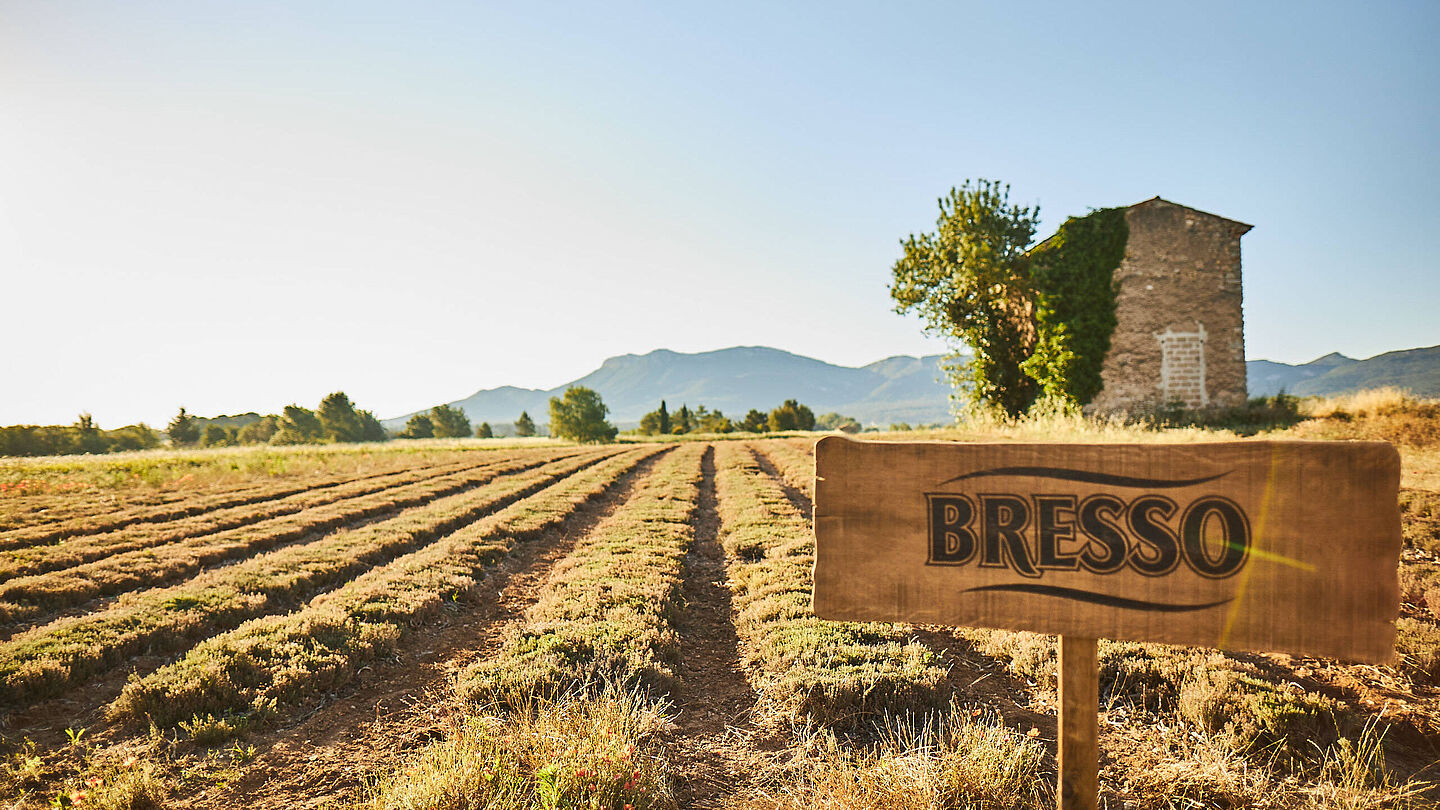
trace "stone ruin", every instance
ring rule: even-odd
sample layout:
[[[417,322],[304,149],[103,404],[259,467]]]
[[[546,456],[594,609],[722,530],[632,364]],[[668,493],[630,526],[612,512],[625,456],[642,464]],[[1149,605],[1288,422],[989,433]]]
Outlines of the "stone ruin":
[[[1117,322],[1101,372],[1103,388],[1088,407],[1096,411],[1134,411],[1177,405],[1193,409],[1243,405],[1247,398],[1240,240],[1253,226],[1154,197],[1125,209],[1129,235],[1123,260],[1114,273]]]

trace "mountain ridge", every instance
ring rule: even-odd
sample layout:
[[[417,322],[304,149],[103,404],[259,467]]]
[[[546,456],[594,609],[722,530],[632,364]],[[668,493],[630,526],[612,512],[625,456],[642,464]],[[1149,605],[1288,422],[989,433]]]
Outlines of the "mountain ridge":
[[[1251,396],[1270,396],[1282,391],[1298,396],[1319,396],[1340,394],[1358,390],[1391,386],[1400,388],[1422,397],[1440,397],[1440,345],[1387,352],[1363,359],[1350,358],[1337,352],[1329,353],[1307,363],[1290,365],[1267,360],[1254,360],[1247,362],[1248,389]]]
[[[703,405],[737,419],[751,408],[767,411],[787,399],[797,399],[819,414],[834,411],[868,424],[949,422],[949,389],[941,371],[942,355],[886,357],[859,367],[841,366],[772,347],[736,346],[707,352],[685,353],[667,349],[609,357],[589,374],[551,389],[528,389],[509,385],[480,390],[447,404],[465,411],[473,423],[509,424],[524,410],[539,422],[546,422],[549,399],[578,384],[598,391],[611,410],[611,420],[621,425],[634,424],[664,398],[672,410],[683,404]],[[1250,396],[1272,395],[1283,391],[1300,396],[1321,395],[1391,385],[1407,389],[1420,396],[1440,397],[1440,346],[1390,352],[1359,360],[1333,352],[1301,365],[1259,359],[1246,362]],[[399,429],[412,413],[383,420],[387,428]]]
[[[591,373],[552,389],[527,389],[508,386],[480,390],[447,404],[464,410],[472,422],[510,423],[523,409],[543,423],[549,399],[576,385],[596,389],[610,408],[612,422],[633,423],[665,399],[671,407],[703,405],[737,418],[752,408],[768,411],[786,399],[797,399],[819,413],[835,411],[871,424],[949,421],[948,385],[941,381],[940,354],[918,358],[901,354],[858,367],[841,366],[768,346],[737,346],[705,352],[683,353],[667,349],[609,357]],[[386,427],[400,428],[412,413],[383,420]]]

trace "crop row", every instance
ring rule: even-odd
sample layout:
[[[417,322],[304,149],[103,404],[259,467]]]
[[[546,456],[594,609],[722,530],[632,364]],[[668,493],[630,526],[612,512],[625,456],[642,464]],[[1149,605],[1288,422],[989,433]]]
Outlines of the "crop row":
[[[807,440],[776,440],[762,443],[755,446],[776,468],[786,483],[800,491],[813,500],[814,494],[815,475],[814,442]]]
[[[76,606],[95,598],[144,587],[154,587],[195,574],[205,567],[256,553],[355,522],[412,507],[483,484],[501,476],[541,466],[542,461],[517,460],[331,504],[245,526],[151,548],[140,548],[49,573],[18,578],[0,585],[0,620],[12,623],[27,621],[48,612]]]
[[[582,473],[554,484],[489,517],[462,528],[442,540],[396,560],[316,599],[296,613],[259,618],[196,646],[180,660],[128,685],[111,709],[112,717],[151,721],[169,727],[194,715],[272,712],[308,694],[347,682],[361,664],[391,650],[414,620],[437,609],[445,600],[471,593],[487,571],[522,541],[558,526],[581,505],[609,490],[626,471],[660,451],[650,446],[613,456]]]
[[[86,677],[116,665],[141,649],[164,650],[180,646],[187,640],[232,627],[249,618],[274,612],[288,603],[344,581],[380,563],[426,543],[598,462],[609,453],[572,457],[498,479],[480,487],[401,512],[390,519],[280,549],[199,576],[177,586],[127,593],[106,609],[76,617],[65,617],[25,632],[0,645],[0,704],[58,693]]]
[[[537,464],[557,457],[553,451],[530,454],[483,464],[472,464],[435,474],[402,472],[375,479],[345,484],[315,492],[302,492],[285,497],[184,518],[160,525],[143,524],[62,541],[57,544],[35,546],[0,552],[0,582],[77,565],[125,552],[165,545],[300,513],[330,504],[353,503],[368,496],[375,496],[366,503],[383,503],[388,492],[405,493],[415,488],[464,486],[466,481],[484,477],[493,471],[517,469],[517,464]]]
[[[670,767],[659,754],[656,730],[664,723],[663,704],[654,704],[644,692],[673,687],[679,651],[673,620],[681,610],[684,557],[694,538],[693,525],[705,446],[687,443],[662,460],[625,504],[596,526],[555,569],[521,630],[508,638],[498,655],[465,669],[456,687],[471,702],[466,720],[449,737],[427,747],[377,785],[359,806],[377,809],[433,807],[534,807],[673,808]]]
[[[588,533],[569,556],[557,565],[537,603],[527,612],[524,627],[508,638],[498,656],[475,663],[460,676],[458,690],[471,701],[519,706],[536,697],[554,698],[573,691],[577,686],[609,683],[664,692],[675,686],[680,644],[673,623],[681,611],[685,555],[694,539],[692,519],[697,503],[704,445],[688,444],[661,461],[627,502]]]
[[[764,474],[749,448],[731,443],[717,444],[717,501],[742,657],[752,684],[762,701],[794,719],[806,718],[825,724],[846,724],[883,711],[898,712],[943,706],[948,699],[944,671],[937,666],[933,653],[920,643],[908,640],[906,628],[895,624],[830,622],[815,618],[810,606],[814,544],[809,521],[794,508],[776,481]]]
[[[102,511],[57,521],[52,518],[41,525],[10,531],[0,538],[0,550],[46,544],[70,538],[112,531],[137,524],[171,521],[219,510],[247,505],[364,481],[408,474],[418,476],[463,469],[495,459],[487,453],[491,457],[453,463],[440,468],[423,466],[417,469],[388,470],[360,475],[343,473],[292,478],[280,482],[245,485],[198,497],[188,493],[177,493],[168,496],[160,503],[115,510],[106,503],[96,504]]]

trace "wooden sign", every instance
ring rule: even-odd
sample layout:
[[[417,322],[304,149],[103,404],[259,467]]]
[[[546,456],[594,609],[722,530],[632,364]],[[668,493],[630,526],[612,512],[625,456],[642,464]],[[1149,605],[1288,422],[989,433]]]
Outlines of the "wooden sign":
[[[1239,442],[1144,445],[885,443],[826,437],[817,444],[815,614],[825,619],[897,621],[1026,630],[1088,639],[1103,638],[1323,656],[1381,663],[1393,659],[1401,534],[1398,508],[1399,456],[1390,444],[1363,442]]]

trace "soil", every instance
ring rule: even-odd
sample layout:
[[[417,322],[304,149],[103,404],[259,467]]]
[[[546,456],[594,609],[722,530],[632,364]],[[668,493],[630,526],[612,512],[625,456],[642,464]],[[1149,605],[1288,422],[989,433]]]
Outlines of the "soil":
[[[704,454],[693,544],[686,558],[685,613],[679,625],[682,658],[680,691],[672,696],[676,713],[675,726],[665,741],[677,775],[675,795],[681,808],[718,808],[729,795],[760,787],[776,769],[791,740],[788,734],[758,724],[754,712],[757,696],[743,675],[725,566],[725,555],[718,538],[719,519],[716,509],[714,453],[712,448]]]

